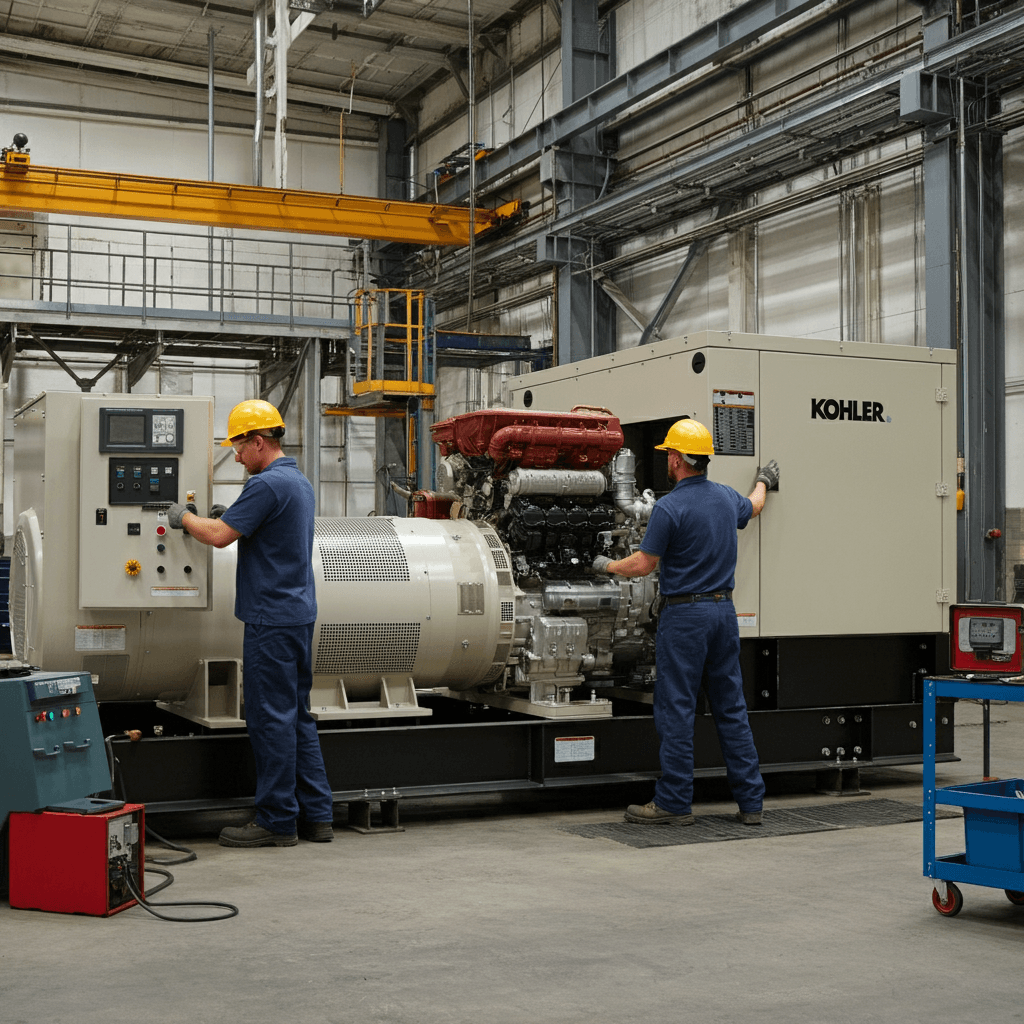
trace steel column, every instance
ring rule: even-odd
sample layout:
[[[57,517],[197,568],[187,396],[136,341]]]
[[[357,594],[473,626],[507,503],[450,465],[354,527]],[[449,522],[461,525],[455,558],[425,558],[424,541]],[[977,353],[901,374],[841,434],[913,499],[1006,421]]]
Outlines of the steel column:
[[[594,254],[589,245],[581,244],[573,247],[585,266],[573,265],[575,260],[560,264],[557,270],[557,313],[558,363],[572,362],[613,351],[615,347],[614,306],[606,293],[596,287],[591,274],[578,272],[599,261],[603,254]],[[562,60],[563,106],[567,108],[607,80],[610,68],[611,26],[606,26],[607,37],[602,44],[597,0],[564,0],[562,8]],[[601,154],[597,127],[573,135],[566,148],[546,153],[547,183],[554,193],[559,215],[567,214],[592,202],[600,196],[610,172],[609,158]]]
[[[320,393],[321,365],[320,341],[316,337],[308,339],[303,369],[303,379],[302,440],[301,469],[313,487],[316,513],[320,514],[320,472],[321,426],[322,422]]]
[[[965,509],[958,517],[959,546],[958,599],[970,601],[1004,600],[1005,465],[1006,451],[1002,236],[1003,166],[1001,136],[982,132],[967,138],[961,166],[963,174],[961,264],[961,372],[963,379],[963,449],[966,458]]]
[[[266,0],[258,0],[253,15],[254,59],[254,80],[255,104],[252,164],[252,182],[254,186],[262,186],[263,141],[265,102],[265,61],[267,22]]]

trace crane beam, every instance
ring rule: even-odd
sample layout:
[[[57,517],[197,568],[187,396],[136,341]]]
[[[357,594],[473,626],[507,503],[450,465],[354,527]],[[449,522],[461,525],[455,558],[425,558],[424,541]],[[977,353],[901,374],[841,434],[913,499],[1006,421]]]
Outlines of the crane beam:
[[[37,212],[184,223],[207,226],[342,236],[422,245],[457,246],[470,243],[470,210],[466,207],[210,182],[30,165],[27,153],[5,150],[0,171],[0,212]],[[482,234],[519,213],[521,204],[517,200],[493,210],[476,209],[473,221],[474,236]]]

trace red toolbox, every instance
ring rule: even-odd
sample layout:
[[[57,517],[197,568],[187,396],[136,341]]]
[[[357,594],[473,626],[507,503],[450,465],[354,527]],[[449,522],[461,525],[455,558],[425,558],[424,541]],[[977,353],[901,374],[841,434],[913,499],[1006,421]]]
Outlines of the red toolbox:
[[[100,916],[109,916],[137,904],[127,885],[126,874],[130,869],[138,892],[144,895],[144,805],[126,803],[122,808],[104,813],[86,814],[52,811],[11,813],[9,819],[9,901],[11,907]]]

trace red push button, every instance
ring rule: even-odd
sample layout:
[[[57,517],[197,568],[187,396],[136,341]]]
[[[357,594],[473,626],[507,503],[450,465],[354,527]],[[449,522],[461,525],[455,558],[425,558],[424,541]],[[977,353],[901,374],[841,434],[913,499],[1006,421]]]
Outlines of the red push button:
[[[156,532],[158,536],[164,536],[166,532],[166,528],[162,525],[156,526]]]

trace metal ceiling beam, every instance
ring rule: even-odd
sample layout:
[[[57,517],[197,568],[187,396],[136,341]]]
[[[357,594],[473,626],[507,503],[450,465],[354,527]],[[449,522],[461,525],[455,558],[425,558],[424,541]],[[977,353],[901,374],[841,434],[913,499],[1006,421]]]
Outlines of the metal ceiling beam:
[[[45,40],[0,34],[0,52],[10,52],[22,57],[32,57],[71,63],[95,70],[121,72],[135,76],[164,78],[173,81],[208,87],[208,70],[203,67],[114,53]],[[391,116],[395,109],[391,103],[336,92],[291,85],[288,93],[292,102],[343,110],[383,117]],[[252,93],[244,75],[217,72],[213,78],[216,90]],[[19,61],[19,67],[24,69],[25,61]]]
[[[994,18],[980,26],[961,33],[951,38],[946,42],[926,50],[924,70],[933,73],[953,70],[958,63],[980,51],[996,54],[996,59],[1011,47],[1024,44],[1024,9],[1018,9],[999,17]]]
[[[466,35],[465,24],[451,25],[432,19],[408,17],[384,11],[378,9],[374,14],[371,26],[374,30],[410,38],[429,40],[455,46],[465,45]],[[337,24],[359,29],[361,33],[365,33],[367,28],[364,18],[332,10],[330,16]]]
[[[875,80],[829,95],[820,103],[792,114],[786,114],[752,131],[727,140],[701,153],[681,158],[663,171],[626,188],[612,192],[597,202],[549,222],[526,235],[519,235],[480,249],[482,265],[485,269],[489,262],[522,257],[526,252],[534,253],[553,236],[563,239],[584,237],[610,218],[630,216],[640,206],[678,183],[705,179],[712,173],[731,169],[734,173],[734,190],[756,190],[768,182],[779,182],[789,173],[780,163],[784,160],[796,160],[798,149],[813,150],[800,161],[800,170],[806,172],[814,163],[814,153],[828,153],[837,114],[874,102],[880,96],[890,96],[895,115],[898,108],[899,83],[903,74],[921,71],[920,59],[911,64],[892,69]],[[463,260],[456,257],[442,274],[457,283],[464,272]],[[740,162],[762,176],[748,183],[743,181],[744,171],[736,164]],[[697,240],[693,231],[677,244]],[[780,139],[789,141],[785,151],[779,149]],[[728,227],[734,227],[735,213],[728,221]],[[833,184],[838,188],[841,182],[838,178]],[[908,124],[907,131],[917,130]]]
[[[468,245],[471,215],[466,208],[340,195],[101,172],[19,165],[7,162],[0,174],[0,207],[14,210],[185,223],[202,225],[365,238],[424,245]],[[496,210],[477,209],[473,225],[476,235],[489,230],[519,211],[518,201]],[[7,158],[24,155],[7,152]]]
[[[547,233],[565,233],[579,230],[614,215],[627,215],[651,196],[680,182],[706,181],[710,175],[727,169],[735,180],[735,187],[743,189],[744,168],[749,166],[753,174],[764,167],[761,155],[781,137],[792,139],[792,149],[820,149],[825,153],[834,143],[834,125],[836,116],[859,104],[869,102],[882,95],[890,95],[894,112],[898,111],[900,78],[909,71],[921,71],[921,60],[917,59],[911,63],[894,68],[867,82],[833,93],[822,102],[776,119],[698,155],[684,157],[662,171],[633,185],[613,192],[582,210],[561,218],[547,228]],[[825,131],[820,138],[815,131]]]
[[[497,148],[477,163],[477,188],[483,188],[518,167],[538,158],[545,149],[564,143],[578,134],[598,127],[641,101],[706,65],[719,63],[748,43],[818,5],[822,0],[749,0],[721,18],[650,58],[562,109],[530,131]],[[458,176],[442,188],[446,201],[458,201],[466,190],[465,176]]]

